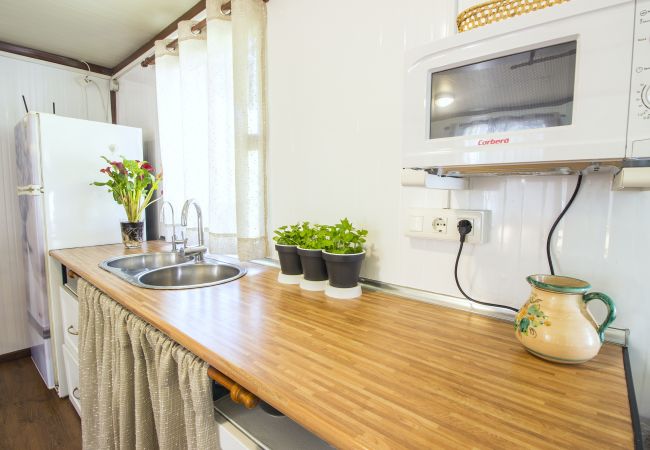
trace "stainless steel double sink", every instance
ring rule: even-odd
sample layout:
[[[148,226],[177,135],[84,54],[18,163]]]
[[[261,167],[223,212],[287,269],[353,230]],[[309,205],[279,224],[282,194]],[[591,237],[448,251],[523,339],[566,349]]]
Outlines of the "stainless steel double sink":
[[[246,274],[246,269],[236,265],[218,260],[206,255],[201,262],[195,261],[193,257],[174,252],[159,252],[117,257],[106,260],[100,264],[101,268],[123,279],[136,286],[151,289],[185,289],[205,287],[229,282],[238,279]]]

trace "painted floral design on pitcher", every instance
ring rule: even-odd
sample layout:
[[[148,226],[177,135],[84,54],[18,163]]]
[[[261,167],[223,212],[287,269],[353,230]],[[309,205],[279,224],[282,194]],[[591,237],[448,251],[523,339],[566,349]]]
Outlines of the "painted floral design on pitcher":
[[[605,338],[605,330],[616,317],[616,309],[613,301],[606,294],[595,292],[587,293],[591,287],[586,281],[568,277],[541,274],[528,276],[527,280],[531,286],[531,294],[515,317],[515,333],[517,338],[529,352],[541,358],[556,362],[573,364],[587,361],[596,356]],[[602,301],[608,310],[607,317],[599,325],[587,308],[587,304],[594,300]]]
[[[540,326],[551,326],[551,322],[546,314],[541,310],[540,303],[543,300],[538,297],[536,293],[532,293],[525,304],[518,313],[515,319],[515,328],[518,335],[529,335],[533,337],[537,336],[536,328]]]

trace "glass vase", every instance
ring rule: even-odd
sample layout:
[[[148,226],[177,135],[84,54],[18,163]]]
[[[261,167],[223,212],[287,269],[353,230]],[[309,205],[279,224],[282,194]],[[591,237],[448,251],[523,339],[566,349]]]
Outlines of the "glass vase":
[[[121,222],[121,230],[122,240],[125,247],[130,249],[137,248],[141,248],[143,240],[144,221],[140,221],[138,222]]]

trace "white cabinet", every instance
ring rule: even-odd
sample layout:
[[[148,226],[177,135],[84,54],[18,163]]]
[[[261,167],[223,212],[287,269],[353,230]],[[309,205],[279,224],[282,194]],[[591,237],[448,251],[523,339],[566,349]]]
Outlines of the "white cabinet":
[[[79,328],[79,310],[78,301],[75,294],[71,292],[66,286],[59,286],[59,295],[62,319],[62,327],[64,336],[63,340],[62,349],[69,399],[81,417],[79,378],[79,354],[78,350]]]
[[[78,335],[79,331],[78,320],[78,300],[66,287],[60,287],[60,297],[63,321],[64,339],[64,345],[68,346],[73,353],[78,357]]]
[[[219,450],[260,450],[261,448],[252,440],[218,412],[215,412],[215,420],[217,421],[219,430]]]
[[[78,355],[69,348],[67,344],[63,344],[63,355],[66,368],[66,374],[69,391],[69,398],[72,404],[81,417],[79,378],[79,370]]]

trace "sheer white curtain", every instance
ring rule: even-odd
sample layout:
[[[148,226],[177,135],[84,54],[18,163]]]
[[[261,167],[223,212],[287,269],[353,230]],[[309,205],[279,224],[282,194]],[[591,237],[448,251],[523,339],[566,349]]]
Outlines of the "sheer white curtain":
[[[216,253],[232,254],[237,253],[237,238],[235,164],[233,77],[232,58],[232,29],[230,17],[221,14],[221,0],[208,0],[206,4],[208,41],[207,46],[208,60],[209,136],[210,170],[214,180],[210,190],[210,249]]]
[[[183,170],[183,188],[184,198],[194,198],[205,210],[210,208],[208,191],[210,183],[208,164],[208,110],[207,87],[207,48],[206,33],[194,34],[190,28],[198,23],[190,21],[180,21],[178,27],[178,52],[180,76]]]
[[[184,197],[184,190],[177,188],[183,185],[182,181],[184,177],[183,168],[181,108],[181,97],[180,74],[178,51],[168,49],[167,46],[172,40],[160,40],[155,43],[156,69],[156,87],[161,157],[163,172],[163,185],[162,194],[164,199],[175,205],[181,205]],[[167,230],[160,230],[167,236]]]
[[[178,32],[178,51],[169,51],[166,41],[156,42],[156,67],[161,149],[164,177],[163,196],[178,212],[185,198],[196,198],[203,210],[206,243],[214,254],[238,254],[240,259],[247,260],[264,257],[267,253],[266,224],[266,131],[265,48],[266,8],[263,0],[232,0],[232,18],[221,14],[222,0],[206,0],[207,26],[200,34],[192,33],[192,21],[180,22]]]
[[[232,25],[235,120],[235,158],[238,242],[238,253],[245,259],[254,259],[266,256],[266,179],[265,175],[267,134],[265,78],[266,66],[265,56],[266,42],[266,4],[261,0],[232,0]]]

